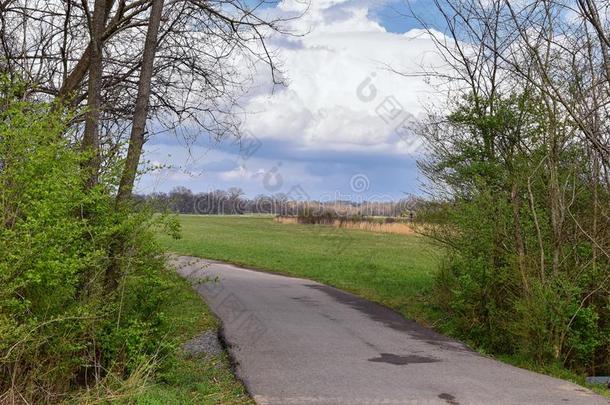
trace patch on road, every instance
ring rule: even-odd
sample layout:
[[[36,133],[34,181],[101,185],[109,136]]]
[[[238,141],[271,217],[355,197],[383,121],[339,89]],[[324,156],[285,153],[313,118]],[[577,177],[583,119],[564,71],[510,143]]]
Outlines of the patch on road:
[[[379,357],[368,359],[368,361],[372,362],[389,363],[387,364],[399,365],[418,364],[439,362],[440,360],[435,358],[423,356],[413,355],[408,355],[402,356],[394,354],[388,353],[381,353]]]
[[[438,396],[439,398],[444,400],[450,405],[460,405],[459,403],[453,395],[445,393],[443,393]]]

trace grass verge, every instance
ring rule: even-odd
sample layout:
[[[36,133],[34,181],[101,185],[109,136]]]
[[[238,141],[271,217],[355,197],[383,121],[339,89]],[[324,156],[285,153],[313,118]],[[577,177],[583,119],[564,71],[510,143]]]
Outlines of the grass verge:
[[[184,353],[180,346],[193,337],[207,331],[217,332],[220,324],[190,284],[172,271],[168,271],[163,277],[172,301],[167,303],[163,309],[166,326],[171,333],[167,340],[178,344],[173,354],[161,359],[152,359],[135,372],[126,380],[114,379],[110,376],[89,391],[80,394],[65,403],[98,404],[106,404],[110,403],[146,405],[221,404],[238,405],[254,404],[241,383],[236,380],[226,353],[214,356],[199,355],[193,356]]]
[[[229,361],[225,353],[220,356],[209,357],[201,356],[191,357],[179,351],[174,358],[166,360],[156,375],[154,383],[149,385],[133,399],[134,403],[141,405],[204,404],[253,404],[241,383],[237,381],[231,369]],[[171,321],[175,335],[180,341],[185,342],[189,339],[205,331],[212,330],[217,331],[219,327],[219,322],[211,313],[199,295],[194,291],[189,283],[175,274],[168,274],[168,283],[174,290],[175,301],[165,309],[167,317]]]
[[[201,356],[191,357],[179,351],[174,358],[166,359],[155,376],[153,384],[149,384],[146,388],[135,396],[131,402],[141,405],[208,404],[253,404],[241,383],[235,379],[225,352],[220,356],[209,357]],[[199,295],[192,289],[191,285],[176,274],[168,274],[168,284],[174,291],[172,295],[176,298],[166,309],[167,319],[172,323],[175,338],[183,342],[205,331],[212,330],[217,331],[219,327],[219,322],[211,313]]]

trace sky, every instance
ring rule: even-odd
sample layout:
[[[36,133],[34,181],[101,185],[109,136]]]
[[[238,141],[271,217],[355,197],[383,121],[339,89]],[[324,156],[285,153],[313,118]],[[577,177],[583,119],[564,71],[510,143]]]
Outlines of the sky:
[[[158,170],[148,171],[139,181],[139,193],[166,192],[177,186],[184,186],[196,193],[239,186],[250,197],[262,194],[284,193],[295,199],[338,200],[395,200],[410,195],[421,195],[423,179],[415,164],[422,154],[421,141],[413,134],[412,127],[428,108],[435,105],[441,96],[423,76],[401,76],[391,70],[414,74],[439,65],[440,59],[428,34],[419,28],[416,20],[405,15],[408,11],[403,0],[312,0],[303,18],[290,23],[293,30],[307,34],[302,36],[274,37],[268,42],[277,52],[288,85],[270,90],[268,72],[260,72],[252,85],[253,91],[239,103],[247,113],[243,124],[241,145],[230,137],[219,143],[209,141],[205,136],[188,145],[178,136],[168,133],[152,136],[145,148],[145,159]],[[303,11],[303,1],[284,0],[270,12],[281,16]],[[415,12],[434,24],[436,18],[428,0],[418,0],[410,3]]]

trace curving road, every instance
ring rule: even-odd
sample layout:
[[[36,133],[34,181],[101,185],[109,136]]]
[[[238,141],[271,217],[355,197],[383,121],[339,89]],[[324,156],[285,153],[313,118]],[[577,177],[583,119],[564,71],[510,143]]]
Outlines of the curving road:
[[[452,405],[481,404],[609,404],[608,400],[572,383],[527,371],[481,356],[459,342],[436,333],[402,317],[393,311],[355,296],[315,282],[244,269],[226,264],[184,257],[175,259],[180,274],[191,279],[209,276],[218,277],[218,282],[199,284],[198,290],[223,322],[224,336],[236,365],[236,372],[258,404],[368,404],[448,404]]]

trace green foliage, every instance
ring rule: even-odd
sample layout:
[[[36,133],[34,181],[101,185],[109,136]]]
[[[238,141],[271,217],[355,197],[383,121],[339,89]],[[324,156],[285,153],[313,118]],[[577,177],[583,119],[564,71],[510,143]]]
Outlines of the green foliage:
[[[610,263],[598,243],[607,241],[610,230],[600,207],[608,207],[609,191],[593,175],[594,162],[579,141],[568,138],[571,122],[554,111],[546,109],[544,101],[525,91],[521,94],[503,96],[496,94],[492,100],[469,96],[458,102],[443,125],[437,125],[426,134],[431,153],[419,166],[441,193],[439,202],[417,213],[427,234],[447,248],[450,253],[437,278],[435,293],[437,303],[451,314],[446,326],[482,350],[491,353],[531,359],[539,364],[563,364],[578,372],[603,373],[610,371],[610,344],[608,332],[610,317],[608,296]]]
[[[223,354],[215,356],[203,355],[192,356],[179,350],[174,350],[163,357],[157,356],[149,358],[132,370],[127,378],[118,378],[114,375],[109,375],[100,382],[86,390],[79,391],[65,399],[65,404],[91,404],[110,403],[152,405],[181,404],[253,404],[243,386],[234,378],[228,358]],[[220,325],[190,283],[183,279],[173,272],[160,273],[160,280],[165,287],[164,293],[172,298],[166,301],[158,308],[164,320],[165,342],[183,342],[205,331],[217,331]]]
[[[0,401],[24,398],[31,402],[57,402],[68,392],[82,386],[90,386],[113,375],[121,380],[150,363],[152,358],[163,359],[175,351],[177,341],[171,335],[173,325],[160,308],[167,307],[173,298],[165,273],[165,260],[153,237],[153,229],[166,223],[164,217],[152,216],[145,211],[135,213],[127,209],[117,209],[111,191],[116,187],[108,180],[91,189],[85,187],[81,164],[84,158],[66,139],[64,123],[71,117],[56,106],[20,101],[4,91],[0,111]],[[175,223],[169,225],[175,234],[178,230]],[[117,283],[108,282],[114,273]]]

